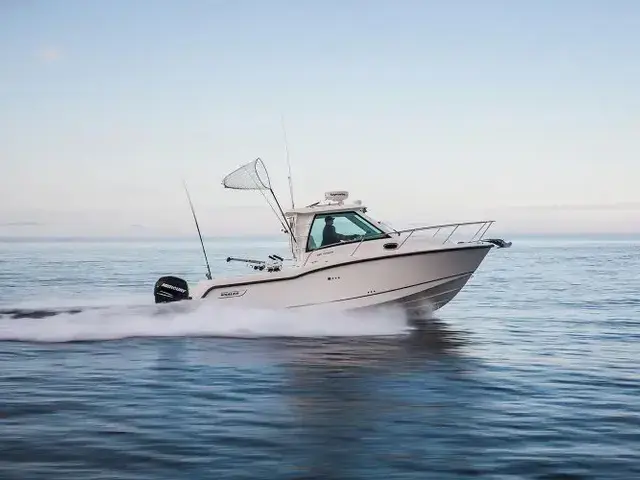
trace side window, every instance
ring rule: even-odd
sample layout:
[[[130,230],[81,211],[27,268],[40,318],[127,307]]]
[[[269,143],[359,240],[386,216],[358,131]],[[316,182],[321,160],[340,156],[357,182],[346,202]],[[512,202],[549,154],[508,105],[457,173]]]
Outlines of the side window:
[[[323,233],[325,222],[323,217],[316,217],[312,225],[308,239],[307,250],[310,251],[314,250],[320,247],[322,243]]]
[[[383,231],[370,223],[355,212],[341,212],[342,213],[316,215],[310,230],[307,246],[308,251],[327,246],[347,242],[355,242],[370,238],[379,238],[385,235]]]

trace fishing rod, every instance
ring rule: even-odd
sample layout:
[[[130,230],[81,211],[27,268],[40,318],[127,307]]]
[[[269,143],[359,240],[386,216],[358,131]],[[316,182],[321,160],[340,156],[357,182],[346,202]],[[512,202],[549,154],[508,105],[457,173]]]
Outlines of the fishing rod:
[[[201,233],[194,208],[187,187],[186,183],[183,179],[183,184],[188,200],[197,230],[200,241],[202,248],[206,266],[207,268],[207,273],[206,278],[211,281],[212,276],[210,267],[207,256],[206,251]]]
[[[241,262],[249,264],[255,270],[265,270],[265,269],[269,272],[276,272],[281,270],[282,266],[283,258],[275,254],[267,256],[275,263],[268,263],[265,261],[234,257],[227,257],[226,262],[236,261]]]
[[[237,261],[246,263],[257,264],[264,264],[267,262],[260,260],[255,260],[242,258],[232,257],[227,257],[226,261],[228,262],[233,261]]]
[[[284,119],[284,115],[281,113],[281,121],[284,139],[287,167],[288,165],[288,179],[292,209],[295,209],[295,204],[294,200],[293,187],[289,150],[286,131]]]

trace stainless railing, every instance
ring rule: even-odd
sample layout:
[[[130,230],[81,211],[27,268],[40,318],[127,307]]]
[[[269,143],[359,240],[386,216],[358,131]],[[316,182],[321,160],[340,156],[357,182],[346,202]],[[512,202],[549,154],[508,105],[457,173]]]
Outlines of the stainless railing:
[[[401,236],[401,234],[408,233],[408,234],[402,241],[395,250],[399,250],[415,232],[422,231],[436,230],[432,237],[435,237],[442,229],[454,227],[453,229],[442,243],[445,244],[461,226],[466,226],[479,225],[479,227],[471,238],[466,242],[480,241],[486,233],[490,227],[496,221],[492,220],[484,220],[486,221],[464,222],[434,225],[412,228],[401,230],[395,230],[389,234],[394,235]],[[349,256],[353,256],[365,239],[364,236]]]
[[[485,221],[466,222],[443,224],[418,227],[401,230],[397,230],[387,233],[391,236],[396,236],[400,237],[403,234],[408,233],[401,243],[397,246],[395,250],[400,249],[415,232],[422,232],[432,230],[437,230],[432,236],[433,239],[443,229],[452,228],[452,230],[442,243],[443,244],[450,240],[453,235],[460,227],[478,225],[479,227],[471,238],[465,242],[481,241],[488,230],[495,221],[493,220],[483,220]],[[365,240],[372,239],[376,237],[367,237],[363,236],[349,256],[354,255]],[[319,252],[323,252],[323,249],[319,249],[308,255],[303,264],[302,267],[306,265],[309,259]]]
[[[471,242],[475,241],[477,236],[477,241],[480,241],[486,233],[490,227],[496,221],[490,220],[486,220],[484,221],[466,222],[435,225],[402,230],[398,231],[398,236],[403,233],[409,233],[409,234],[398,247],[399,248],[417,231],[426,231],[436,229],[436,233],[432,236],[434,237],[444,228],[454,227],[451,232],[442,243],[446,243],[461,226],[479,225],[478,229],[474,234],[467,242]]]

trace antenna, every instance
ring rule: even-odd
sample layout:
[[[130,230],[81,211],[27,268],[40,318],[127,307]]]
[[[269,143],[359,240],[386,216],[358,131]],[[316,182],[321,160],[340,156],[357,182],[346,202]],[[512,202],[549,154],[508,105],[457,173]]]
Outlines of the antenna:
[[[285,145],[286,157],[288,168],[288,178],[290,194],[291,199],[292,209],[295,209],[292,180],[291,167],[289,155],[289,151],[287,138],[284,119],[284,115],[281,114],[281,120],[284,138]]]
[[[187,187],[186,183],[183,179],[183,184],[194,220],[197,230],[201,244],[207,269],[207,273],[206,278],[211,281],[212,278],[211,271],[208,260],[203,240],[199,226],[194,208]]]

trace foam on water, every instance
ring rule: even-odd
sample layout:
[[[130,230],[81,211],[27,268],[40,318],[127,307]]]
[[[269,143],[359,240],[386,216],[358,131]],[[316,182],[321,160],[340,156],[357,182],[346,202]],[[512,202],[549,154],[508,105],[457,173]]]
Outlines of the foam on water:
[[[149,295],[144,294],[130,295],[104,295],[94,296],[79,294],[63,298],[54,296],[39,296],[36,298],[29,298],[7,304],[0,304],[0,309],[49,310],[56,310],[98,307],[108,307],[142,305],[148,305],[150,301]]]
[[[196,301],[161,305],[143,305],[139,304],[103,306],[97,301],[90,307],[74,308],[68,304],[64,304],[65,310],[57,311],[58,305],[47,310],[31,310],[5,309],[0,312],[0,341],[55,342],[113,340],[136,337],[184,337],[188,336],[245,337],[303,337],[400,335],[408,330],[406,318],[399,310],[389,309],[364,313],[311,310],[281,311],[260,309],[228,308]]]

